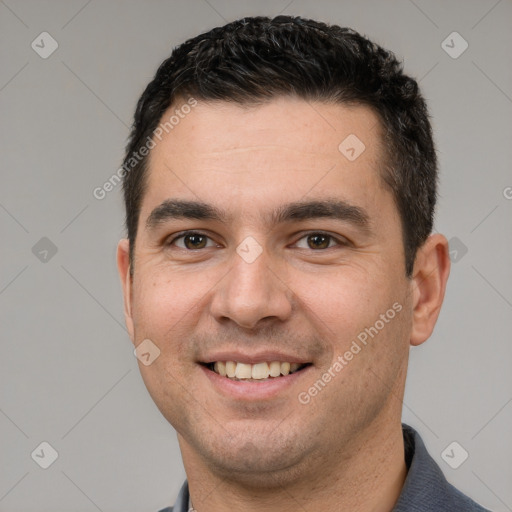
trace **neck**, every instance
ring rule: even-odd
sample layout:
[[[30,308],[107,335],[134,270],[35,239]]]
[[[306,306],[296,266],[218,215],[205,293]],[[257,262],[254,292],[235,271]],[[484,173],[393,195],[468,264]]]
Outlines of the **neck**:
[[[206,466],[182,437],[178,435],[188,480],[192,504],[197,512],[227,512],[232,510],[281,512],[301,510],[349,510],[353,512],[390,512],[398,499],[407,473],[405,462],[403,438],[400,421],[391,423],[387,422],[374,423],[337,451],[308,458],[303,467],[286,470],[286,474],[272,475],[273,484],[267,486],[252,485],[246,480],[242,481],[236,477],[221,476]]]

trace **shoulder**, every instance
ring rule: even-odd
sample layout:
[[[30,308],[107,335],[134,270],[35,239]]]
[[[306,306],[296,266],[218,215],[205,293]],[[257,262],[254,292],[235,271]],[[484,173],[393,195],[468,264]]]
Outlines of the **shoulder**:
[[[189,508],[189,496],[188,483],[186,479],[179,492],[173,507],[167,507],[163,509],[159,510],[159,512],[188,512]]]
[[[457,512],[491,512],[472,500],[450,484],[448,484],[451,489],[451,500],[452,504],[450,510]]]
[[[393,512],[437,512],[441,511],[458,512],[490,512],[465,495],[448,482],[439,466],[429,454],[419,434],[409,426],[403,424],[403,433],[409,467],[407,476],[401,494]]]

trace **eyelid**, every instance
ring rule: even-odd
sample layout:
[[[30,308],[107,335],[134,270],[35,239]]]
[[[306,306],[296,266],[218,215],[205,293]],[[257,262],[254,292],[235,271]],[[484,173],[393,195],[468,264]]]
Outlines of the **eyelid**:
[[[181,232],[175,233],[171,235],[164,240],[164,246],[175,246],[176,241],[190,235],[196,235],[203,236],[207,238],[218,246],[217,242],[215,242],[211,236],[204,232],[197,230],[186,230]],[[181,246],[177,248],[182,249],[188,251],[192,251],[192,249],[183,249]],[[200,250],[202,249],[197,249]]]
[[[320,235],[328,237],[336,242],[337,246],[348,246],[352,243],[346,238],[340,235],[335,235],[325,231],[319,230],[309,230],[311,231],[303,232],[301,235],[294,243],[293,245],[297,244],[302,239],[312,235]],[[314,252],[326,251],[326,249],[319,249]],[[328,249],[332,248],[336,246],[331,246],[327,248]]]
[[[311,230],[309,231],[300,233],[301,237],[297,238],[293,245],[296,245],[299,241],[312,235],[320,235],[328,237],[332,240],[335,241],[337,246],[346,246],[351,245],[351,242],[345,237],[338,235],[334,235],[328,232],[320,230]],[[173,234],[166,238],[164,242],[165,246],[175,245],[176,241],[190,235],[196,235],[203,236],[207,238],[218,246],[220,245],[212,239],[213,238],[205,232],[197,230],[187,230]],[[319,249],[315,252],[325,251],[326,249]],[[192,251],[192,249],[183,249],[188,251]],[[327,249],[334,247],[330,245]],[[182,249],[184,248],[178,247]]]

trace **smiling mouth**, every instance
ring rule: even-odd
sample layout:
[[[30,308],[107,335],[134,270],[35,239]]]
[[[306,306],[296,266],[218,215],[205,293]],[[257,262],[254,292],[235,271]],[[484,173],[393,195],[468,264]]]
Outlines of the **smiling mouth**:
[[[311,365],[311,363],[302,364],[277,361],[266,362],[262,362],[254,364],[249,364],[232,361],[217,361],[208,363],[200,363],[205,367],[219,375],[235,381],[245,381],[249,382],[260,381],[267,381],[298,372]]]

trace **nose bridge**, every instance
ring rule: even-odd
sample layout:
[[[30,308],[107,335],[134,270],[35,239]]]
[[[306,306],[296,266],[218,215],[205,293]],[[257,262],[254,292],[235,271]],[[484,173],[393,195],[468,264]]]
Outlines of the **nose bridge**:
[[[251,248],[244,256],[241,244],[237,250],[237,256],[233,257],[232,280],[231,284],[234,291],[238,291],[247,298],[247,303],[254,302],[254,304],[261,302],[267,302],[272,294],[272,288],[276,288],[275,278],[275,274],[271,269],[268,254],[263,253],[257,255],[253,253]]]
[[[261,319],[271,317],[285,320],[291,312],[291,305],[285,284],[276,276],[277,270],[273,270],[269,255],[257,241],[251,237],[247,237],[238,246],[232,257],[231,268],[226,277],[221,283],[212,301],[212,313],[219,321],[222,317],[227,318],[246,328],[253,328]]]

